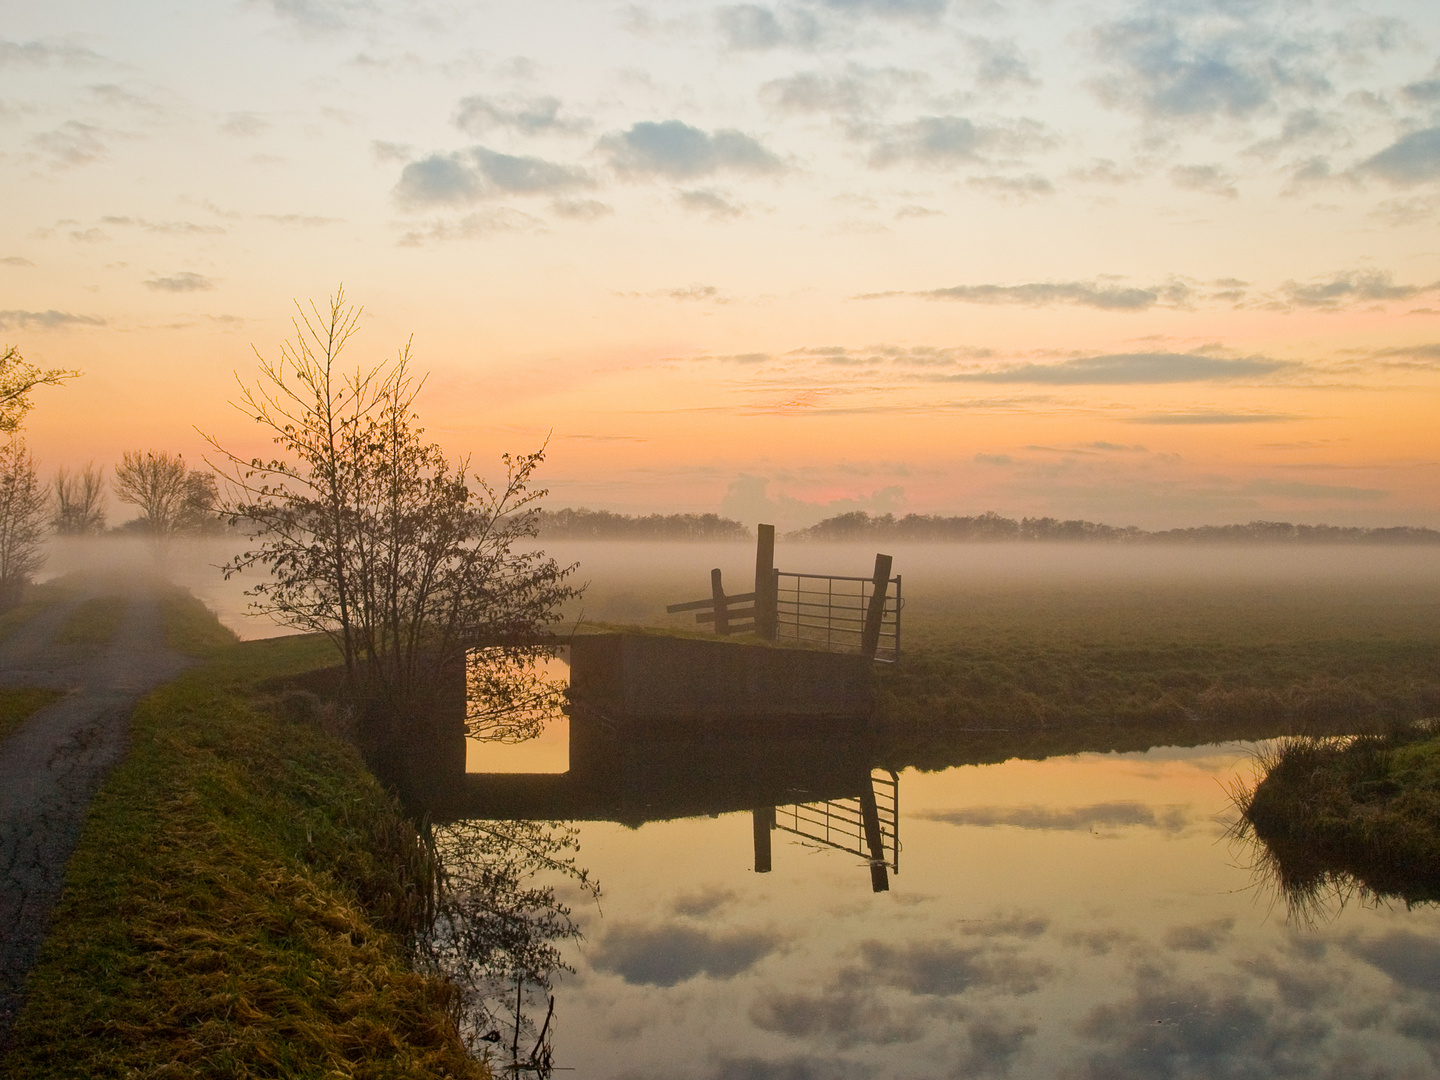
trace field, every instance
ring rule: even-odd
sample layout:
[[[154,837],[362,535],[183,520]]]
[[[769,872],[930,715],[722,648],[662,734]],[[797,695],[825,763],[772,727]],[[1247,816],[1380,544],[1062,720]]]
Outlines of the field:
[[[1397,720],[1440,716],[1440,550],[1424,547],[1189,546],[1154,550],[1112,545],[917,545],[892,549],[904,594],[902,661],[881,671],[884,763],[937,768],[966,761],[1279,735],[1371,730]],[[590,588],[570,614],[600,621],[694,628],[693,616],[666,616],[664,605],[707,595],[709,567],[722,567],[728,592],[747,591],[753,578],[753,551],[745,545],[594,544],[552,545],[557,557],[579,561]],[[873,563],[873,550],[851,545],[780,545],[775,562],[785,569],[865,576]]]

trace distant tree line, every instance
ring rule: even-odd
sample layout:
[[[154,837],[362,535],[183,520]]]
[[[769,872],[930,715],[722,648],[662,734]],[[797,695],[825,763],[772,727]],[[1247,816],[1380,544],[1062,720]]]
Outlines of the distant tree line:
[[[753,535],[743,523],[714,514],[682,514],[635,516],[582,508],[538,512],[538,533],[544,539],[592,540],[738,541],[750,539]]]
[[[911,514],[898,518],[890,514],[872,516],[864,512],[850,512],[785,535],[787,540],[812,541],[962,542],[1010,541],[1168,543],[1259,543],[1330,544],[1337,543],[1420,544],[1440,543],[1440,531],[1417,527],[1366,528],[1256,521],[1241,525],[1203,526],[1150,532],[1133,526],[1119,527],[1082,520],[1062,520],[1051,517],[1007,518],[993,512],[967,517]]]

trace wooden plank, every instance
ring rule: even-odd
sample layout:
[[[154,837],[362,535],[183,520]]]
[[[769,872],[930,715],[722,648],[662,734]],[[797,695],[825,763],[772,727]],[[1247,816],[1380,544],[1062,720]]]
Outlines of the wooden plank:
[[[707,599],[670,605],[666,607],[667,613],[677,613],[696,610],[711,609],[715,603],[712,597]],[[727,595],[726,599],[728,603],[736,603],[753,601],[756,595],[752,592],[743,594]]]
[[[716,634],[724,636],[729,634],[728,601],[723,589],[722,580],[722,571],[718,568],[714,568],[711,573],[712,592],[714,612],[711,617],[715,624]],[[697,615],[697,622],[704,619],[704,615]]]

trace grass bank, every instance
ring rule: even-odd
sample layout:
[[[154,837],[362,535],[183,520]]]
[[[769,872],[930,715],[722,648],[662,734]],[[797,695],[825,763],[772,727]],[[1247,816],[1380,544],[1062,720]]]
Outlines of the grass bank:
[[[289,717],[255,690],[258,683],[332,663],[329,642],[305,636],[238,643],[185,594],[169,594],[163,607],[169,643],[205,660],[192,671],[144,699],[133,712],[130,752],[94,801],[37,966],[0,1075],[32,1078],[71,1077],[489,1077],[487,1070],[466,1055],[456,1029],[457,996],[449,984],[415,973],[407,964],[405,933],[428,894],[429,858],[413,829],[351,749],[310,720]]]
[[[0,688],[0,741],[2,741],[26,719],[35,712],[63,696],[59,691],[49,689],[28,687],[16,688]]]
[[[1432,723],[1354,739],[1299,739],[1283,741],[1261,764],[1265,774],[1253,790],[1237,794],[1246,829],[1263,845],[1261,862],[1273,871],[1293,907],[1304,908],[1329,889],[1356,886],[1372,896],[1395,896],[1408,902],[1440,902],[1440,737]]]

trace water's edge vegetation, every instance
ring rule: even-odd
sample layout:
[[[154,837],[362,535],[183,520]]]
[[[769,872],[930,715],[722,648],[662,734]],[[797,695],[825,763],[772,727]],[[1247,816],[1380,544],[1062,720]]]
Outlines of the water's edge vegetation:
[[[340,1075],[358,1077],[489,1077],[488,1069],[467,1054],[459,1032],[459,992],[451,983],[414,971],[406,938],[430,892],[431,856],[399,806],[372,777],[353,748],[257,690],[264,681],[334,663],[333,645],[321,638],[295,637],[238,643],[194,600],[178,592],[167,599],[164,612],[168,643],[203,658],[201,665],[141,701],[131,720],[130,751],[93,802],[39,961],[28,979],[26,1001],[0,1074],[40,1078],[193,1075]]]
[[[1326,739],[1302,738],[1283,740],[1259,763],[1261,776],[1254,788],[1237,791],[1236,800],[1243,817],[1241,832],[1259,841],[1264,870],[1273,875],[1293,909],[1303,913],[1323,908],[1335,897],[1342,902],[1354,893],[1372,899],[1397,898],[1408,904],[1440,902],[1440,738],[1434,721],[1367,735]]]

